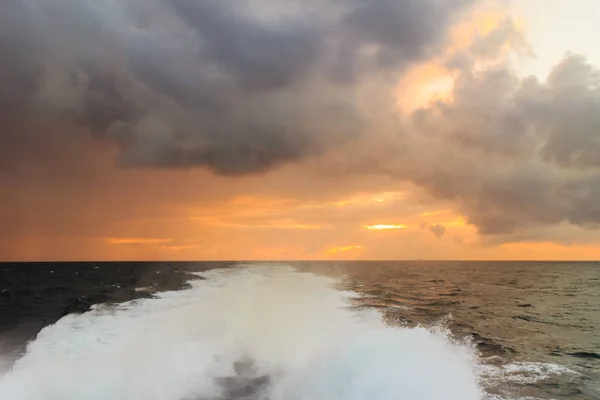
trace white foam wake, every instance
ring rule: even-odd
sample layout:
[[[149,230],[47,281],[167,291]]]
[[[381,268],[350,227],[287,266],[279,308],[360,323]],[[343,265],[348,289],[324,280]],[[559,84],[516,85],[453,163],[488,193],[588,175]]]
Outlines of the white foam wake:
[[[477,359],[470,347],[454,343],[443,333],[420,328],[393,328],[385,325],[377,313],[351,310],[345,306],[351,294],[334,289],[335,280],[284,268],[253,267],[213,271],[203,274],[208,279],[195,282],[190,290],[162,293],[159,298],[127,303],[113,308],[100,306],[85,314],[68,316],[43,330],[12,369],[0,378],[0,399],[23,400],[191,400],[244,398],[278,400],[439,400],[473,400],[482,398],[476,371]]]

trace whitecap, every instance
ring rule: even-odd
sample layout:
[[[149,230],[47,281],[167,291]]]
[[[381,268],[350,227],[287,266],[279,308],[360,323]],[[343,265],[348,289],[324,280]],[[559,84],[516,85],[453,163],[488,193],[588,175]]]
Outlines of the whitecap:
[[[70,315],[43,329],[11,369],[0,377],[0,398],[14,400],[204,400],[230,398],[285,400],[479,400],[483,395],[479,386],[478,359],[471,345],[455,343],[444,329],[390,327],[383,322],[380,314],[372,310],[357,310],[347,306],[354,293],[336,290],[337,280],[282,267],[254,267],[212,270],[201,274],[206,280],[192,281],[190,289],[157,294],[156,298],[138,300],[113,307],[96,307],[82,315]]]

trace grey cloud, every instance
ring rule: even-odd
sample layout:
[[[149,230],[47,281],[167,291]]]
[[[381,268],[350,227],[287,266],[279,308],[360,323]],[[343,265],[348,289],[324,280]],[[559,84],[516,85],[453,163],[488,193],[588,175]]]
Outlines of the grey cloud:
[[[184,21],[197,32],[203,40],[203,47],[199,55],[214,59],[222,65],[231,70],[244,85],[251,88],[276,88],[303,80],[310,69],[317,61],[322,43],[322,33],[318,24],[313,21],[290,21],[284,24],[272,24],[275,26],[266,26],[238,16],[228,8],[225,8],[216,1],[172,0],[173,7]]]
[[[530,118],[538,125],[546,129],[547,139],[541,151],[542,156],[548,161],[555,163],[563,167],[600,167],[600,71],[590,65],[580,56],[571,56],[556,67],[548,78],[547,87],[541,87],[534,82],[530,83],[524,96],[520,99],[521,105],[529,111]]]
[[[546,225],[526,230],[522,230],[508,234],[491,235],[483,237],[483,243],[487,245],[496,245],[504,243],[533,242],[537,241],[558,242],[566,245],[583,244],[590,244],[597,243],[600,239],[600,230],[592,230],[575,225],[565,222],[550,226]]]
[[[520,79],[507,67],[502,66],[476,73],[465,62],[454,65],[462,65],[451,102],[439,102],[415,112],[403,138],[401,150],[402,159],[389,164],[388,172],[394,176],[412,181],[435,198],[452,201],[481,234],[500,235],[566,222],[585,228],[597,228],[600,223],[600,94],[599,71],[580,56],[569,55],[553,68],[548,78],[542,81],[532,77]]]
[[[434,235],[439,238],[440,238],[445,234],[446,230],[447,229],[443,226],[439,224],[434,224],[429,227],[429,231]]]
[[[354,35],[355,40],[375,44],[379,47],[377,58],[379,64],[385,66],[395,66],[400,62],[422,58],[430,54],[433,49],[441,45],[447,27],[452,20],[455,10],[460,9],[470,2],[465,0],[434,0],[412,1],[384,0],[358,0],[354,10],[346,16],[344,24]]]
[[[117,144],[121,150],[117,160],[124,166],[170,168],[206,167],[220,174],[238,175],[265,171],[287,162],[304,159],[361,134],[369,122],[354,99],[360,83],[359,74],[378,74],[382,67],[399,71],[406,65],[423,57],[439,45],[453,16],[463,10],[467,1],[443,0],[416,2],[409,0],[356,1],[349,3],[325,0],[309,11],[266,16],[269,10],[251,9],[228,0],[147,0],[77,1],[5,0],[0,6],[0,119],[0,167],[8,168],[26,157],[41,162],[34,143],[50,139],[43,129],[45,123],[79,129],[82,134]],[[365,48],[376,45],[387,62],[364,60]],[[353,79],[338,79],[344,74]]]

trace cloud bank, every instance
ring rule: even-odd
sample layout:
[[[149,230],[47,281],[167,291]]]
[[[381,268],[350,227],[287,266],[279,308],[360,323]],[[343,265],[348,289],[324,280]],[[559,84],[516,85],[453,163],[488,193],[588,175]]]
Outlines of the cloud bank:
[[[402,139],[398,159],[391,163],[388,172],[398,178],[412,181],[436,198],[452,201],[482,234],[500,234],[511,233],[520,229],[566,222],[586,228],[596,228],[600,222],[600,71],[586,62],[582,56],[570,55],[553,68],[547,79],[541,81],[532,77],[521,79],[506,65],[475,72],[474,66],[468,63],[456,71],[457,79],[451,100],[437,102],[414,113]]]
[[[556,65],[546,79],[520,77],[507,63],[496,60],[507,47],[522,50],[526,43],[508,19],[490,33],[477,38],[468,48],[447,53],[448,29],[478,2],[474,0],[325,0],[312,2],[255,0],[241,4],[232,0],[52,0],[3,0],[0,11],[0,171],[10,171],[26,163],[43,164],[75,150],[68,146],[75,136],[118,146],[118,165],[168,169],[207,168],[220,175],[237,176],[266,172],[285,164],[329,154],[351,142],[368,143],[343,164],[350,171],[378,173],[413,183],[434,199],[451,202],[481,234],[498,235],[567,222],[587,229],[596,228],[600,222],[600,71],[579,55],[568,55]],[[437,57],[444,59],[444,66],[455,79],[450,98],[434,102],[413,112],[406,121],[387,124],[379,118],[394,106],[388,92],[409,67]],[[382,126],[395,126],[393,132],[383,132]],[[441,237],[445,232],[438,228],[430,232]]]
[[[454,17],[470,3],[466,0],[386,0],[320,1],[313,7],[291,0],[278,4],[260,0],[243,5],[227,0],[141,0],[79,1],[5,0],[0,7],[0,100],[2,129],[0,163],[6,167],[35,153],[35,142],[48,140],[44,132],[48,124],[73,127],[93,137],[117,143],[121,150],[118,160],[121,165],[167,168],[206,167],[221,175],[239,175],[261,172],[281,164],[321,153],[325,149],[361,134],[369,122],[355,101],[357,89],[368,76],[397,73],[410,63],[425,58],[442,45],[445,32]]]

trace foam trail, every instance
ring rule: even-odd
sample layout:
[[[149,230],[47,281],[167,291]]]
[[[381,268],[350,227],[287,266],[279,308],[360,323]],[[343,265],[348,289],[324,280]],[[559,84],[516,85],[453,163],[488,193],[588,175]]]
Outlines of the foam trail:
[[[349,310],[346,302],[354,294],[335,290],[335,280],[285,268],[254,267],[212,271],[202,274],[209,279],[195,282],[190,290],[162,293],[159,298],[127,303],[114,307],[101,306],[81,315],[70,315],[43,330],[9,372],[0,377],[0,398],[16,400],[196,400],[233,399],[307,400],[439,400],[476,400],[482,397],[476,373],[477,360],[471,348],[454,343],[443,333],[420,328],[393,328],[386,326],[376,312]]]

